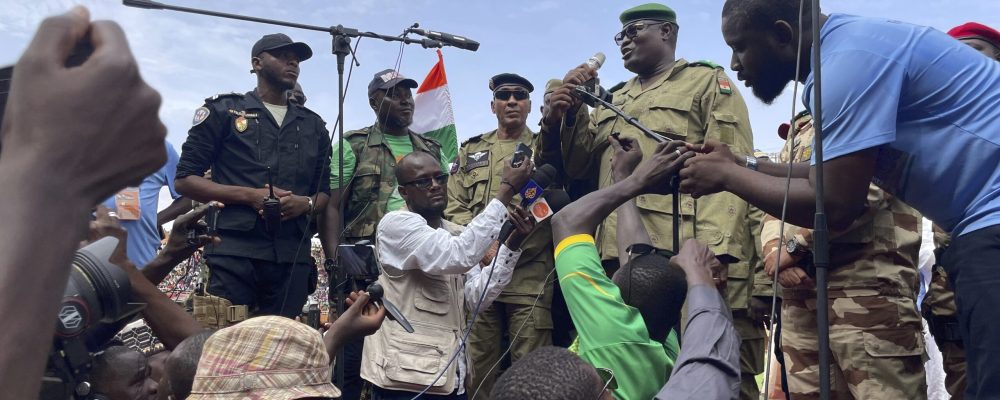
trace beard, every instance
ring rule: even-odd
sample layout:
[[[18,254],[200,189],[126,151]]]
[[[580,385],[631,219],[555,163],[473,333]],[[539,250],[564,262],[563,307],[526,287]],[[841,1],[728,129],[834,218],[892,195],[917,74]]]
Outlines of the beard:
[[[780,82],[776,79],[754,82],[752,86],[752,92],[759,100],[768,105],[771,105],[775,99],[781,95],[787,85],[788,81]]]

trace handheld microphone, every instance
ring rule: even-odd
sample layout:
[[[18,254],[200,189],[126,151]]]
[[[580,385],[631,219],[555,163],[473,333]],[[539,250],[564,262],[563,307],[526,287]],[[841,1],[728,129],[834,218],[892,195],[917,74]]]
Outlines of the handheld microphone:
[[[597,52],[590,58],[584,63],[593,69],[597,70],[601,68],[606,59],[605,53],[601,52]]]
[[[384,306],[386,309],[389,319],[393,320],[400,324],[409,334],[415,332],[412,326],[397,307],[386,299],[383,298],[384,294],[384,290],[380,284],[375,282],[368,286],[366,290],[369,294],[371,300],[377,305]]]
[[[598,77],[594,77],[581,84],[574,90],[574,94],[582,100],[586,104],[591,107],[596,107],[598,103],[592,96],[611,102],[611,94],[600,86]],[[606,58],[602,52],[598,52],[584,63],[595,70],[601,69]]]
[[[521,191],[522,201],[522,205],[527,207],[542,198],[545,188],[551,185],[557,175],[555,167],[550,164],[545,164],[538,168],[532,175],[529,181]],[[508,220],[502,226],[497,238],[501,243],[506,242],[507,238],[512,234],[515,227],[513,223]]]
[[[409,28],[406,32],[414,33],[440,42],[446,45],[472,51],[477,51],[481,43],[461,36],[440,32],[415,28]]]

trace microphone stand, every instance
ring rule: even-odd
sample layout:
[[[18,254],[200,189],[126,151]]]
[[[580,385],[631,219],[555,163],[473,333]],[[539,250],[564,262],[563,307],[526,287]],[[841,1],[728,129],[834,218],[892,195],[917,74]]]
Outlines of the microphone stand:
[[[659,143],[663,143],[671,141],[671,139],[652,131],[640,123],[637,118],[629,115],[612,103],[585,89],[583,84],[574,88],[574,93],[583,96],[586,104],[594,106],[600,105],[610,110],[624,119],[629,124],[637,128],[644,134]],[[679,213],[679,186],[677,183],[677,177],[676,176],[671,179],[673,218],[672,222],[673,236],[672,244],[674,253],[678,255],[680,248],[680,240],[679,242],[681,220]],[[595,85],[595,91],[599,91],[604,92],[603,88]]]
[[[283,26],[300,29],[324,32],[332,34],[332,52],[337,58],[338,88],[338,118],[337,122],[338,144],[343,143],[344,125],[343,115],[346,92],[344,86],[344,67],[346,56],[351,53],[350,44],[351,38],[359,38],[363,37],[400,42],[407,44],[419,44],[424,48],[440,48],[450,44],[431,39],[413,39],[405,36],[391,36],[378,34],[371,32],[362,32],[357,29],[345,27],[341,25],[325,27],[283,21],[193,8],[170,5],[150,0],[123,0],[124,6],[157,10],[170,10],[259,23]],[[343,197],[345,191],[343,165],[344,151],[343,146],[338,146],[338,156],[340,168],[338,177],[339,181],[340,215],[343,215],[345,201]],[[344,388],[344,364],[345,356],[343,348],[338,350],[335,368],[335,380],[338,387]],[[333,279],[328,283],[332,291],[346,283],[345,271],[340,267],[340,255],[338,251],[336,256],[338,260]],[[337,316],[342,315],[344,311],[345,299],[340,299],[337,303]]]
[[[821,67],[820,52],[820,8],[819,0],[810,0],[811,4],[812,36],[812,55],[811,59],[814,81],[813,108],[812,112],[814,133],[815,173],[816,212],[814,218],[814,227],[813,231],[814,247],[813,255],[816,274],[817,306],[817,323],[820,399],[829,400],[830,391],[829,352],[828,287],[829,253],[828,228],[824,200],[824,189],[822,125]]]

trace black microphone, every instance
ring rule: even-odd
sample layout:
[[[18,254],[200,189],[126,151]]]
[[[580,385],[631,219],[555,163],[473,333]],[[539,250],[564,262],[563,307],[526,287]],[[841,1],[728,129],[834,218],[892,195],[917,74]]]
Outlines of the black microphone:
[[[414,33],[435,40],[442,42],[443,44],[471,51],[477,51],[480,45],[480,43],[464,37],[441,32],[434,31],[415,28],[409,28],[406,32]]]
[[[554,181],[558,174],[557,170],[550,164],[544,164],[533,173],[530,180],[524,187],[529,188],[533,187],[537,190],[542,191]],[[501,243],[505,242],[512,233],[515,228],[514,224],[509,220],[504,222],[499,233],[498,239]],[[542,193],[538,193],[533,196],[522,193],[522,198],[528,199],[529,198],[536,199],[541,197]],[[526,206],[531,204],[529,202]]]
[[[384,306],[388,314],[388,318],[397,322],[409,333],[415,332],[412,326],[397,307],[386,299],[383,298],[384,294],[384,290],[380,284],[376,282],[374,282],[367,287],[366,292],[368,292],[371,301],[378,305]]]

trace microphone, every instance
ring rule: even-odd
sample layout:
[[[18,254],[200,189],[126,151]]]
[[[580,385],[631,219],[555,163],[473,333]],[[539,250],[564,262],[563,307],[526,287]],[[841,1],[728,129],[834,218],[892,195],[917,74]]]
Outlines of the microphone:
[[[481,43],[461,36],[440,32],[415,28],[410,28],[405,31],[412,33],[427,37],[427,38],[439,41],[443,44],[471,51],[477,51]]]
[[[375,282],[368,286],[366,290],[369,294],[370,298],[376,305],[380,305],[385,307],[388,315],[388,318],[397,322],[409,333],[415,332],[412,326],[397,307],[386,299],[383,298],[384,294],[384,290],[380,284]]]
[[[570,203],[571,201],[567,193],[564,190],[558,189],[547,192],[544,197],[532,204],[530,208],[530,212],[537,222],[541,222],[550,217]]]
[[[574,90],[574,94],[578,97],[586,104],[591,107],[596,107],[598,103],[593,97],[596,97],[611,102],[612,95],[600,86],[598,77],[594,77],[581,84]],[[598,52],[584,63],[595,70],[601,69],[606,58],[602,52]]]
[[[603,52],[597,52],[590,58],[584,63],[594,69],[599,70],[602,66],[606,59],[606,57]]]
[[[545,164],[540,167],[533,173],[531,178],[521,191],[522,200],[523,206],[528,206],[541,199],[545,188],[551,185],[557,175],[555,167],[550,164]],[[515,228],[514,224],[508,220],[502,226],[497,238],[501,243],[505,242],[512,233]]]

